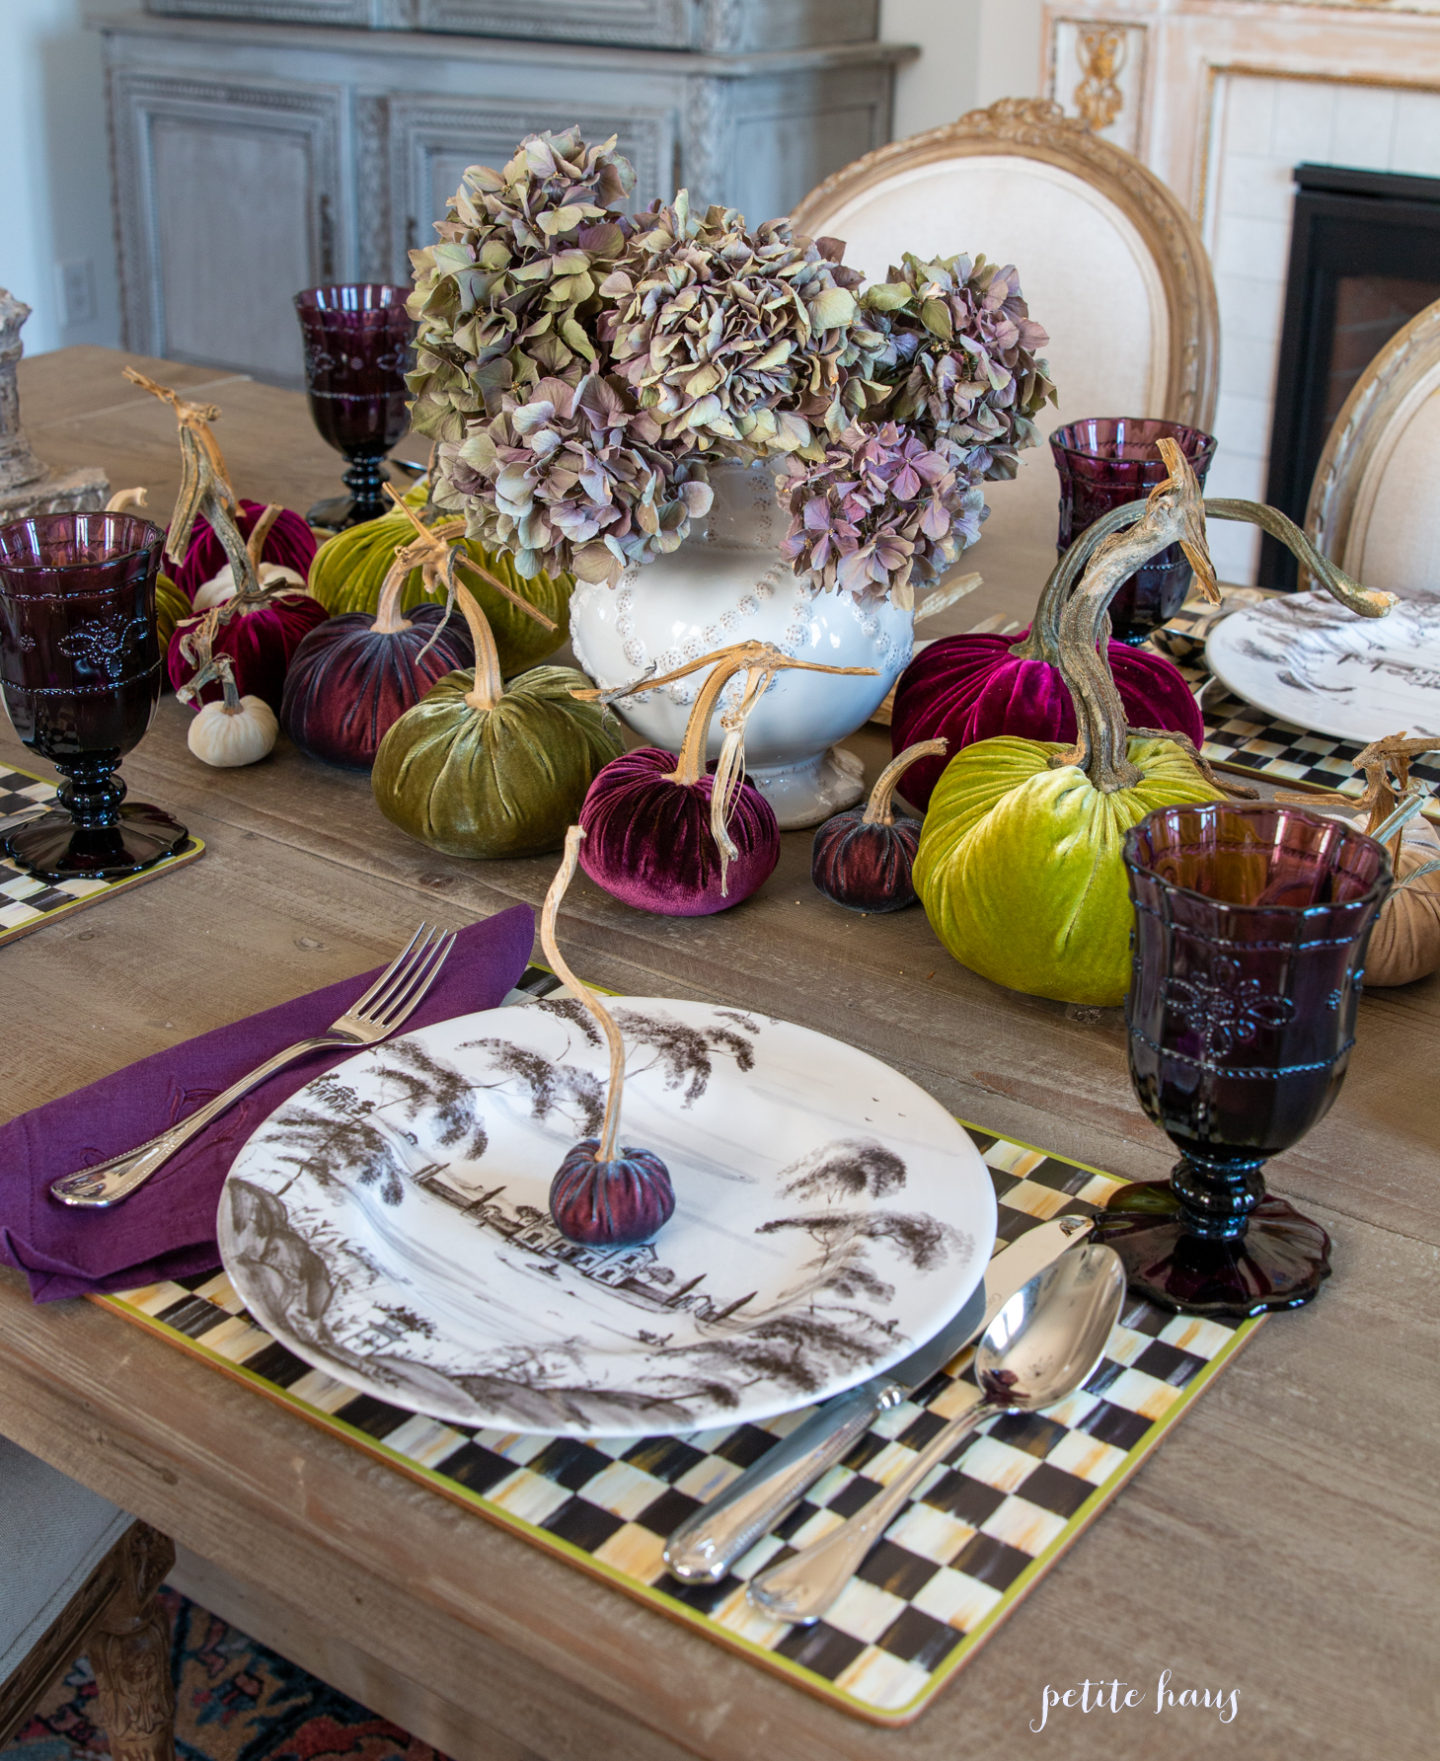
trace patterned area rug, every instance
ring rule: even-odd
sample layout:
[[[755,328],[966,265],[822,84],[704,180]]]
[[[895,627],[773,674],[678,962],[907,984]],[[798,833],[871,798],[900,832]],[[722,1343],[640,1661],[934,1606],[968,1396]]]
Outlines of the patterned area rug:
[[[439,1752],[374,1714],[176,1593],[161,1592],[171,1618],[173,1673],[177,1688],[176,1751],[179,1761],[447,1761]],[[84,1660],[72,1668],[10,1745],[0,1749],[0,1761],[82,1761],[109,1755],[109,1743],[96,1721],[95,1684]]]

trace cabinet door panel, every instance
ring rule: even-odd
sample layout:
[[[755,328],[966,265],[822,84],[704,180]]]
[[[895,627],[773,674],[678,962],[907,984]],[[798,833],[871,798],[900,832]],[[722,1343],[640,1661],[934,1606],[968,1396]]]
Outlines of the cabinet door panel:
[[[345,98],[340,90],[266,83],[235,84],[124,70],[114,81],[116,160],[126,344],[144,353],[232,368],[293,384],[301,379],[301,349],[291,296],[303,286],[350,273],[351,240],[342,209],[339,164]]]

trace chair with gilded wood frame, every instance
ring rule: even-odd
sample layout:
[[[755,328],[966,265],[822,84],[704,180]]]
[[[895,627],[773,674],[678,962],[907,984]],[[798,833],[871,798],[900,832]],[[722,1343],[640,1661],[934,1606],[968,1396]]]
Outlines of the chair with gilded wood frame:
[[[54,1683],[79,1655],[88,1653],[98,1690],[100,1720],[109,1737],[112,1761],[174,1761],[174,1704],[168,1624],[155,1596],[175,1557],[170,1540],[0,1437],[0,1747],[14,1735]]]
[[[791,217],[797,232],[845,240],[847,261],[875,280],[908,249],[923,259],[965,252],[1016,265],[1031,314],[1051,333],[1046,353],[1061,401],[1041,417],[1046,435],[1064,422],[1099,414],[1161,417],[1208,429],[1213,419],[1219,366],[1219,318],[1212,270],[1202,239],[1176,196],[1133,155],[1103,139],[1047,101],[1006,99],[939,128],[882,147],[834,174],[802,200]],[[1047,451],[1024,454],[1015,486],[996,486],[977,562],[1002,539],[1008,552],[1024,550],[1038,587],[1054,562],[1059,486]]]
[[[1408,596],[1440,594],[1440,346],[1440,303],[1426,307],[1385,345],[1359,379],[1333,424],[1313,480],[1306,516],[1306,529],[1321,552],[1366,585]]]

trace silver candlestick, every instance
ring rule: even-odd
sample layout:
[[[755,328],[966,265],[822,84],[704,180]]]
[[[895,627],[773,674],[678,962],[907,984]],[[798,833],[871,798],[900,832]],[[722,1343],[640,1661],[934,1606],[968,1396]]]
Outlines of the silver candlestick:
[[[41,513],[99,510],[104,507],[109,488],[107,476],[99,467],[86,466],[56,475],[31,451],[21,424],[16,370],[24,349],[19,334],[32,309],[0,287],[0,523]]]

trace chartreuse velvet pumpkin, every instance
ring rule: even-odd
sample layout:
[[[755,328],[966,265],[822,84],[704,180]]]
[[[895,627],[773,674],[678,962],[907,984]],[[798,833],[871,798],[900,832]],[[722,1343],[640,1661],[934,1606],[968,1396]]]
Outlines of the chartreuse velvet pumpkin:
[[[539,623],[473,571],[468,581],[493,630],[503,677],[537,664],[567,640],[570,596],[574,585],[572,576],[519,578],[508,555],[489,552],[475,541],[464,540],[462,549],[472,562],[545,615],[551,627]],[[374,613],[398,547],[414,539],[413,526],[403,511],[398,511],[340,532],[320,546],[312,563],[307,589],[334,615],[356,612]],[[424,603],[442,603],[448,595],[445,582],[429,578],[418,564],[404,580],[398,610],[405,613]],[[441,537],[458,537],[463,530],[462,522],[447,522],[433,530]]]
[[[593,778],[622,748],[606,709],[573,696],[591,682],[574,668],[541,665],[503,684],[494,636],[473,595],[461,584],[456,594],[474,643],[476,666],[448,674],[387,730],[376,755],[372,776],[375,799],[386,816],[408,833],[445,854],[476,858],[538,855],[559,847]]]
[[[1075,1003],[1115,1006],[1124,999],[1129,977],[1128,943],[1132,919],[1120,848],[1126,830],[1154,808],[1220,798],[1220,791],[1185,736],[1142,727],[1129,735],[1120,694],[1099,645],[1105,609],[1120,584],[1161,549],[1179,541],[1204,592],[1218,598],[1205,537],[1205,515],[1256,524],[1287,545],[1319,583],[1360,616],[1384,616],[1395,596],[1366,589],[1323,557],[1285,515],[1260,503],[1202,500],[1191,470],[1173,441],[1159,442],[1172,476],[1146,500],[1105,515],[1082,582],[1064,605],[1059,624],[1059,665],[1076,714],[1078,738],[1074,747],[1001,735],[964,747],[950,759],[931,797],[914,868],[915,885],[932,925],[954,956],[984,976],[1022,992]]]
[[[1059,665],[1074,702],[1080,738],[1075,748],[1003,735],[966,746],[949,761],[931,797],[914,867],[915,886],[933,927],[955,958],[987,978],[1026,993],[1078,1004],[1117,1005],[1127,992],[1131,918],[1122,854],[1124,833],[1154,808],[1221,798],[1185,744],[1171,736],[1128,738],[1123,706],[1098,643],[1106,606],[1121,583],[1149,557],[1178,539],[1202,583],[1214,590],[1198,489],[1180,450],[1162,440],[1172,478],[1152,494],[1143,518],[1131,532],[1101,547],[1061,616]]]

